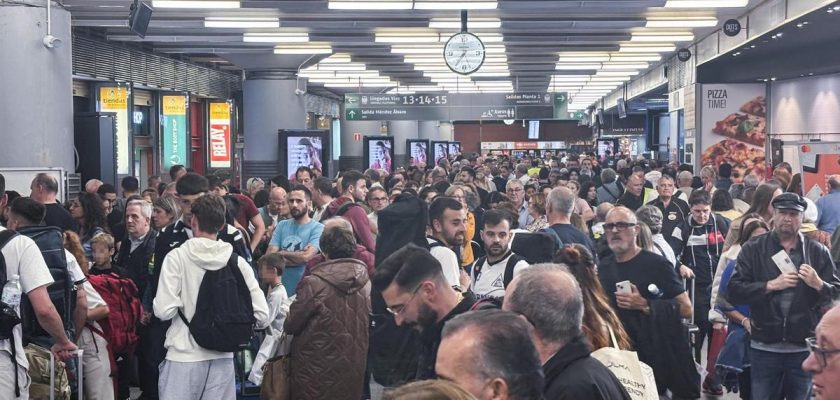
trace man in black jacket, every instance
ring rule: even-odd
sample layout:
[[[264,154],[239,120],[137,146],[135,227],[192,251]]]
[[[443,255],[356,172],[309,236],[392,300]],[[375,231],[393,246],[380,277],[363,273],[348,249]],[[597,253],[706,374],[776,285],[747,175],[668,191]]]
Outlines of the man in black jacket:
[[[542,264],[522,271],[511,283],[507,289],[503,308],[523,316],[534,325],[534,340],[542,363],[545,376],[545,390],[544,394],[546,399],[630,399],[631,397],[613,373],[597,360],[590,356],[591,350],[589,343],[583,336],[581,327],[584,310],[581,290],[575,278],[559,266]]]
[[[440,262],[425,249],[415,245],[407,245],[386,258],[377,268],[372,279],[373,289],[380,291],[389,312],[393,316],[397,326],[411,326],[420,332],[419,345],[419,358],[416,379],[432,379],[436,377],[434,368],[443,325],[455,316],[469,311],[475,301],[470,293],[464,294],[453,289],[444,276]]]
[[[809,394],[811,375],[799,367],[809,354],[805,339],[813,335],[822,307],[831,303],[840,293],[840,281],[836,274],[836,268],[826,247],[799,232],[807,204],[798,194],[784,193],[773,200],[771,204],[775,208],[772,232],[753,239],[744,244],[737,261],[736,268],[728,287],[728,300],[732,303],[747,303],[750,307],[751,342],[750,357],[753,367],[751,374],[753,398],[761,399],[777,397],[780,393],[789,399],[803,399]]]

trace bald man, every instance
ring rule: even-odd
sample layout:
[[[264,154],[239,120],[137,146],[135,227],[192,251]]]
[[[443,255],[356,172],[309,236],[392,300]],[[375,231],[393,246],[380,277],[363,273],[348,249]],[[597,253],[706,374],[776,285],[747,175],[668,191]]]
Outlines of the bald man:
[[[269,239],[273,233],[273,229],[279,221],[290,218],[290,211],[287,200],[287,192],[281,187],[278,186],[271,189],[269,193],[269,200],[266,206],[259,208],[259,213],[263,220],[266,232],[266,238]]]
[[[99,187],[103,185],[103,181],[96,179],[91,179],[86,182],[85,187],[85,191],[88,193],[97,194]]]
[[[840,307],[834,305],[822,318],[816,329],[816,337],[807,340],[810,352],[808,358],[803,362],[802,367],[804,371],[812,374],[812,391],[817,400],[840,400],[840,352],[840,314]]]

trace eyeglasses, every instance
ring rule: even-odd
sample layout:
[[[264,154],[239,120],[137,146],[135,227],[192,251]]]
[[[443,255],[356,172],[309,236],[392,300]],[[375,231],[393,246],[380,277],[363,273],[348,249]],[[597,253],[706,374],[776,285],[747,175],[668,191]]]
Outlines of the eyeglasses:
[[[807,347],[808,345],[809,350],[815,357],[819,363],[821,370],[827,367],[828,363],[827,359],[830,354],[840,353],[840,349],[835,349],[831,350],[822,348],[817,345],[816,337],[810,337],[805,340]]]
[[[509,193],[514,193],[521,192],[525,189],[519,188],[515,188],[511,189],[507,189],[506,192]]]
[[[413,291],[411,297],[405,303],[389,307],[386,307],[386,310],[394,316],[400,316],[407,306],[407,305],[411,303],[418,292],[420,288],[424,284],[421,282]]]
[[[638,224],[636,223],[618,222],[616,223],[605,223],[603,226],[606,231],[610,231],[614,230],[623,231],[629,228],[634,227]]]

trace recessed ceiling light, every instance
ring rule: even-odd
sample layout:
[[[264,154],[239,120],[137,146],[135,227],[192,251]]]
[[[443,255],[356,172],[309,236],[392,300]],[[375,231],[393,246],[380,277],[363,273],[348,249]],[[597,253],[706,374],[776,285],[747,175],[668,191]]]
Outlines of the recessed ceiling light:
[[[204,9],[223,9],[240,8],[240,1],[223,1],[201,0],[152,0],[152,6],[156,8],[181,8]]]
[[[797,28],[802,28],[808,25],[810,23],[807,21],[803,21],[797,24],[796,25]]]

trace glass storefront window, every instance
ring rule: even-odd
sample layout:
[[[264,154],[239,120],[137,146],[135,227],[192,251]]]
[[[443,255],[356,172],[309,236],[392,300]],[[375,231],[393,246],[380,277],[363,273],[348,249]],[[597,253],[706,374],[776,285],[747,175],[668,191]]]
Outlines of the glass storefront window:
[[[135,105],[133,111],[132,119],[133,125],[132,133],[136,136],[151,136],[150,125],[151,106],[143,106]]]

